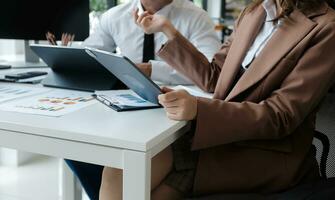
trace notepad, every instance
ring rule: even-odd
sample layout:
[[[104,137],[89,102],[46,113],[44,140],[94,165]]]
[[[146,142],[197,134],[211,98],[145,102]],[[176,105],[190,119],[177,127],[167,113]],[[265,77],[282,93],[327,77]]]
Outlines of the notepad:
[[[134,92],[131,90],[109,90],[107,91],[96,91],[94,95],[92,96],[94,97],[100,102],[113,109],[118,112],[125,111],[136,110],[149,109],[162,107],[160,105],[152,103],[142,98]]]

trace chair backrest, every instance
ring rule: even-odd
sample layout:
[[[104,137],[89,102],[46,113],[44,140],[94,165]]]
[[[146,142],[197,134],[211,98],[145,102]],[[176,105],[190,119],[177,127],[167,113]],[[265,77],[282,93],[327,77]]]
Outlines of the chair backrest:
[[[324,100],[322,104],[318,113],[317,118],[316,129],[321,132],[325,134],[328,138],[330,143],[330,148],[327,162],[327,166],[326,171],[327,177],[335,177],[335,93],[329,93]],[[316,146],[317,150],[317,158],[320,163],[323,146],[320,141],[316,140],[314,140],[314,145]]]
[[[330,6],[331,7],[334,9],[335,9],[335,0],[327,0],[327,2]]]
[[[317,151],[321,151],[321,156],[318,156],[318,161],[320,168],[320,172],[321,176],[323,179],[327,179],[327,162],[329,154],[330,148],[330,143],[328,138],[325,134],[321,132],[316,130],[315,133],[314,138],[320,141],[322,145],[322,149],[321,150],[319,146],[317,150],[314,144],[314,147],[317,153]],[[317,143],[318,142],[314,140],[313,143]],[[319,153],[320,155],[320,152]]]

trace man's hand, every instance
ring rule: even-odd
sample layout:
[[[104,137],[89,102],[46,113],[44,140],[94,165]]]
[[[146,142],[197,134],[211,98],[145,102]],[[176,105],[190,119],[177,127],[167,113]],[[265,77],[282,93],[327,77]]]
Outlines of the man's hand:
[[[169,40],[173,39],[178,32],[169,20],[165,17],[161,15],[156,15],[158,14],[153,15],[147,11],[144,12],[140,15],[138,15],[138,9],[137,9],[133,11],[133,15],[135,23],[141,28],[142,28],[145,33],[150,34],[159,32],[163,32],[167,37]]]
[[[159,103],[163,106],[169,118],[175,120],[192,120],[196,118],[197,114],[197,98],[191,95],[186,91],[184,90],[180,90],[176,91],[166,88],[162,88],[163,92],[165,92],[165,94],[159,95],[158,100],[159,98]]]
[[[152,64],[150,63],[138,63],[140,64],[136,64],[139,69],[146,75],[149,77],[151,77],[152,69]]]

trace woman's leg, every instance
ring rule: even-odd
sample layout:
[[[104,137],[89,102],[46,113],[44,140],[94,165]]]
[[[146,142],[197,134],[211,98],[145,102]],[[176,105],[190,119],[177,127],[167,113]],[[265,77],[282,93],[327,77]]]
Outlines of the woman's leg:
[[[153,193],[153,200],[154,196],[158,196],[160,194],[165,195],[169,191],[165,185],[161,184],[162,181],[171,170],[172,170],[173,160],[171,147],[169,147],[164,150],[158,154],[152,159],[151,182],[151,190],[157,189]],[[113,168],[105,167],[103,173],[102,177],[102,181],[100,191],[100,200],[122,200],[122,170]]]
[[[181,200],[183,196],[182,194],[173,188],[163,183],[157,187],[157,188],[152,191],[151,196],[151,200]]]
[[[122,170],[114,168],[105,167],[103,171],[99,197],[100,200],[122,200]]]

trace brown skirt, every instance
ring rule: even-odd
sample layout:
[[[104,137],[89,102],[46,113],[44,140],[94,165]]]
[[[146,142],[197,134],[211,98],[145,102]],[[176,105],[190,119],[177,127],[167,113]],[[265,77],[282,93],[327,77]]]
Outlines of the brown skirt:
[[[193,187],[196,170],[197,165],[198,161],[198,151],[191,151],[191,147],[193,135],[193,130],[180,138],[172,144],[172,150],[173,154],[174,164],[172,171],[168,175],[164,181],[165,184],[175,189],[180,192],[186,197],[191,196]]]

